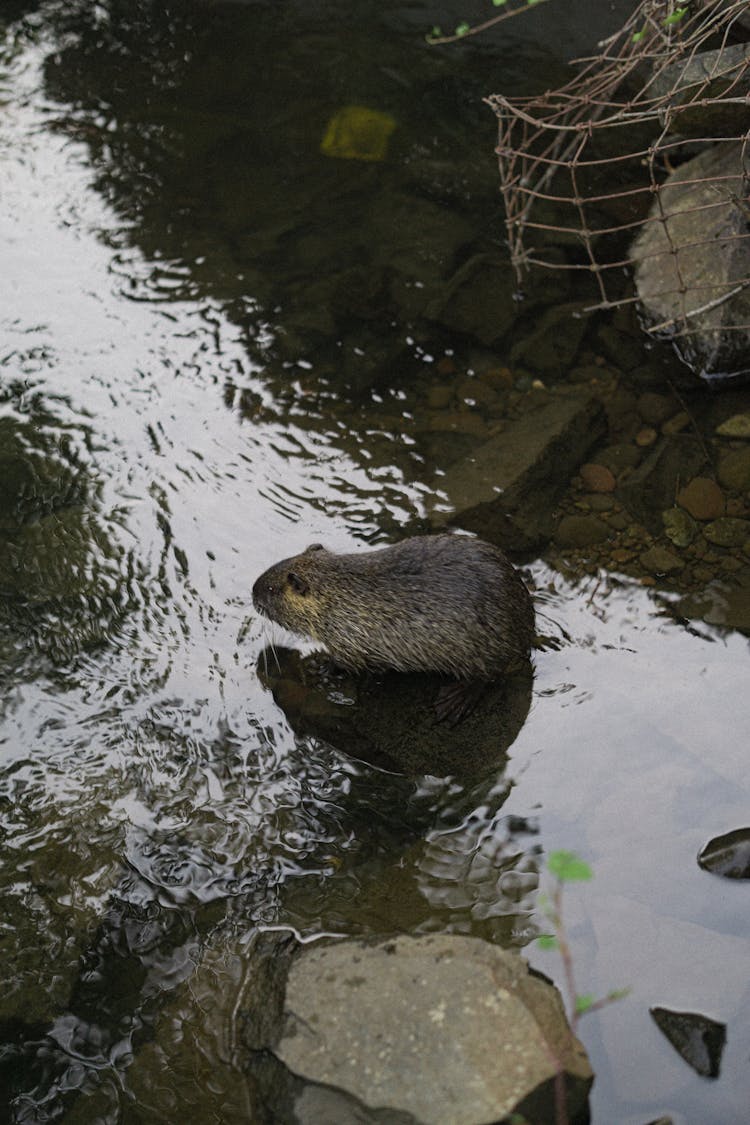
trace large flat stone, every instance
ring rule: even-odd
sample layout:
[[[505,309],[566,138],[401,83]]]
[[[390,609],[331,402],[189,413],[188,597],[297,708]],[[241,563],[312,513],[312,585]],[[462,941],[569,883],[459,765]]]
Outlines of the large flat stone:
[[[284,1027],[273,1053],[296,1075],[309,1083],[345,1092],[358,1104],[380,1114],[388,1110],[425,1125],[480,1125],[516,1112],[533,1121],[554,1120],[555,1057],[566,1072],[570,1120],[584,1108],[593,1076],[585,1054],[567,1026],[559,994],[547,981],[531,975],[523,958],[480,940],[448,934],[415,938],[403,936],[374,942],[346,941],[308,947],[293,961],[287,982]]]
[[[551,514],[555,503],[593,446],[605,433],[606,423],[604,411],[600,403],[587,392],[547,394],[529,411],[509,424],[505,429],[435,480],[435,487],[447,497],[449,507],[433,514],[434,523],[448,523],[478,532],[487,538],[511,549],[522,550],[537,546],[552,534]]]

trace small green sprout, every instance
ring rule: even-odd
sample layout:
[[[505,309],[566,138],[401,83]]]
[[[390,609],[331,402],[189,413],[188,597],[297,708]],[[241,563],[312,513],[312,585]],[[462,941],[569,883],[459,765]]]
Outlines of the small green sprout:
[[[563,887],[565,883],[587,881],[593,878],[591,867],[573,852],[566,850],[556,850],[549,854],[547,862],[548,873],[556,880],[551,895],[540,893],[537,900],[539,908],[551,924],[552,932],[539,935],[536,940],[539,948],[545,951],[557,951],[562,959],[568,996],[571,1022],[574,1033],[580,1016],[599,1009],[628,995],[629,989],[612,990],[605,997],[598,999],[591,994],[578,994],[576,990],[571,947],[568,942],[562,914]]]
[[[664,19],[663,26],[668,27],[681,21],[687,12],[687,6],[677,8]]]
[[[548,871],[561,882],[588,881],[594,877],[589,865],[574,853],[566,850],[558,850],[550,853],[548,860]]]

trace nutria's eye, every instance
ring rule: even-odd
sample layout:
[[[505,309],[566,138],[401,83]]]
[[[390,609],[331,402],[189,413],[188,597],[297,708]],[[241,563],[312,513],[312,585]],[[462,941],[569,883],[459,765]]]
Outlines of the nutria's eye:
[[[302,596],[309,594],[309,586],[307,582],[294,572],[289,572],[287,575],[287,581],[290,588],[296,593]]]

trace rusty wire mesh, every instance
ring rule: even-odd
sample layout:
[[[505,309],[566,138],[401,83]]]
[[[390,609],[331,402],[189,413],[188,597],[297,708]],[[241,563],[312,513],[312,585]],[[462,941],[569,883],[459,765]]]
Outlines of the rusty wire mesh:
[[[591,308],[611,308],[640,300],[632,285],[634,237],[652,223],[660,225],[658,243],[645,249],[645,256],[669,253],[672,265],[661,297],[672,303],[671,315],[651,322],[651,333],[676,337],[700,331],[700,316],[750,285],[750,276],[743,272],[730,280],[683,276],[686,250],[728,254],[729,244],[750,238],[748,230],[748,143],[750,139],[750,53],[747,0],[700,0],[680,15],[674,3],[643,0],[617,34],[599,45],[599,55],[575,61],[576,74],[566,85],[539,96],[511,99],[496,94],[487,99],[499,119],[498,157],[510,252],[519,282],[530,266],[588,272],[594,280]],[[678,211],[673,184],[681,163],[710,148],[722,165],[684,176],[683,183],[699,191],[700,199],[685,211],[691,228],[687,240],[672,221]],[[734,209],[734,223],[704,236],[710,211]],[[749,322],[723,326],[748,333]]]

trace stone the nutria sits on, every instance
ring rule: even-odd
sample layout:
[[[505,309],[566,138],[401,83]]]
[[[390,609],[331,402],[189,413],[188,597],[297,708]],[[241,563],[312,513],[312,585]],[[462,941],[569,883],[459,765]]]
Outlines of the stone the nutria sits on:
[[[529,593],[516,570],[499,548],[476,538],[443,534],[409,538],[395,545],[370,551],[337,555],[314,543],[299,555],[277,563],[258,578],[253,587],[253,604],[264,615],[293,632],[321,642],[338,665],[353,671],[388,669],[404,672],[438,672],[463,682],[486,682],[499,678],[510,664],[527,657],[534,638],[534,611]]]

